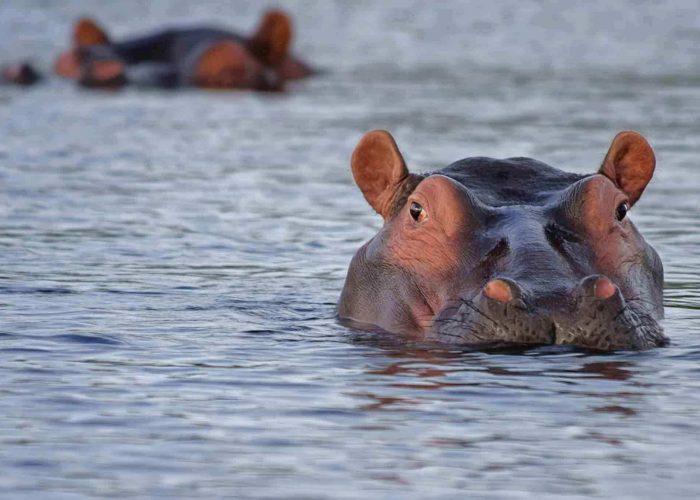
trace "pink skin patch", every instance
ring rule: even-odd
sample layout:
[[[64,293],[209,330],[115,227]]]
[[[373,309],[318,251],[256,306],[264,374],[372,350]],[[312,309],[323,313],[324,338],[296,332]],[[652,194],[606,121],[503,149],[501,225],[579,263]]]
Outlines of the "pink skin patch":
[[[94,63],[91,69],[91,77],[98,81],[110,81],[122,75],[124,71],[124,66],[121,62],[115,61],[100,61],[95,63]]]
[[[9,81],[14,81],[18,79],[20,75],[20,69],[18,65],[13,65],[4,69],[2,73],[3,78]]]
[[[203,54],[198,62],[193,79],[195,86],[209,88],[254,88],[262,70],[262,66],[256,62],[242,45],[231,41],[225,41],[214,44]]]
[[[603,300],[607,299],[613,296],[616,291],[616,287],[608,278],[604,277],[599,277],[595,284],[594,291],[596,298]]]
[[[70,79],[77,79],[80,75],[80,66],[76,50],[68,50],[60,55],[56,61],[54,66],[54,70],[59,76]]]
[[[495,279],[487,283],[484,289],[484,294],[488,297],[499,302],[506,303],[513,299],[513,295],[510,286],[505,282],[499,279]]]

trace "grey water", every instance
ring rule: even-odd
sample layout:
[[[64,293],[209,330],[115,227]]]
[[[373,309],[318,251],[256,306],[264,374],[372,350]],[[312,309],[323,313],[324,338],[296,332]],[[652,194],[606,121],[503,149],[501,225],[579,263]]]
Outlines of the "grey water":
[[[327,71],[321,77],[293,85],[285,96],[234,92],[84,91],[56,79],[31,89],[0,88],[0,498],[191,497],[335,499],[386,498],[697,498],[700,493],[700,174],[700,12],[695,2],[405,2],[275,1],[293,14],[296,28],[295,52]],[[467,156],[531,156],[571,172],[594,172],[618,130],[639,129],[657,152],[657,174],[630,216],[664,260],[667,349],[606,354],[539,349],[516,354],[427,348],[353,331],[335,322],[334,309],[352,253],[382,224],[352,182],[348,158],[362,133],[373,128],[391,129],[413,170],[428,171]],[[43,70],[67,43],[70,23],[79,15],[92,14],[117,37],[167,25],[209,22],[247,31],[265,6],[262,2],[143,2],[4,0],[0,5],[0,61],[31,57]]]

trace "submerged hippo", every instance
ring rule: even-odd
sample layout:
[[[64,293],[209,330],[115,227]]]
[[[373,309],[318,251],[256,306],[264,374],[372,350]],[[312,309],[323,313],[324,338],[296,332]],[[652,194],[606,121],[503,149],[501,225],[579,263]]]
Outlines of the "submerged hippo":
[[[646,349],[668,343],[658,322],[663,316],[663,268],[659,256],[637,231],[627,213],[639,199],[655,170],[655,157],[652,148],[639,133],[628,131],[617,134],[596,175],[569,174],[530,158],[495,159],[480,157],[463,159],[430,174],[410,174],[392,136],[386,131],[371,131],[363,137],[352,155],[352,170],[355,181],[368,202],[385,220],[379,233],[359,249],[352,260],[338,307],[338,316],[358,327],[399,333],[415,339],[469,345],[506,344],[570,344],[595,349]]]
[[[41,80],[41,76],[37,70],[29,63],[25,61],[9,64],[0,66],[0,84],[13,84],[23,86],[31,86]]]
[[[141,36],[115,41],[93,20],[86,18],[75,23],[72,37],[73,47],[56,58],[54,69],[58,75],[75,80],[86,86],[99,87],[118,87],[126,84],[167,88],[192,86],[210,88],[244,88],[260,90],[281,90],[286,80],[303,78],[312,75],[313,69],[290,53],[293,34],[292,21],[284,11],[274,9],[266,12],[252,36],[246,37],[230,31],[208,26],[197,26],[164,30]]]

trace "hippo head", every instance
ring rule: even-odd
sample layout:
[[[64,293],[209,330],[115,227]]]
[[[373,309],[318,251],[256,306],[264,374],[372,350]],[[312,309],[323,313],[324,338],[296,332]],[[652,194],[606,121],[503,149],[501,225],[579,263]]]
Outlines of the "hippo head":
[[[338,307],[338,316],[357,326],[403,334],[413,339],[470,345],[535,344],[570,344],[598,350],[641,349],[664,345],[667,341],[657,321],[663,317],[663,268],[657,253],[640,235],[628,215],[653,175],[656,160],[651,146],[637,132],[622,132],[615,137],[597,173],[590,175],[569,174],[529,158],[494,159],[481,157],[463,159],[430,174],[410,174],[392,136],[384,131],[372,131],[364,136],[352,155],[352,175],[369,204],[385,219],[378,234],[358,250],[352,261]]]

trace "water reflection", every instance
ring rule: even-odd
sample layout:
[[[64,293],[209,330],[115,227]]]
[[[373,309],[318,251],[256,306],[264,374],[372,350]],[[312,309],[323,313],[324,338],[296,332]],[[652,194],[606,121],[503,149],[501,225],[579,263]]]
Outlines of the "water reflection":
[[[634,364],[628,361],[610,361],[606,362],[596,362],[584,364],[580,369],[576,370],[579,373],[586,374],[586,376],[591,375],[595,378],[610,380],[626,381],[632,379],[632,372],[631,370],[634,366]]]
[[[543,390],[551,391],[553,398],[570,396],[581,399],[587,411],[630,417],[637,414],[637,407],[643,404],[650,384],[635,377],[640,368],[633,359],[619,360],[610,355],[591,354],[568,348],[563,352],[551,353],[548,347],[528,350],[529,363],[521,363],[522,354],[513,354],[451,351],[413,345],[403,349],[394,342],[388,344],[385,337],[378,337],[375,346],[381,349],[381,356],[376,351],[368,354],[369,364],[365,372],[374,390],[347,393],[358,400],[357,408],[362,411],[415,411],[423,407],[467,394],[478,398],[507,388],[518,392],[513,396],[519,399],[532,392],[538,400]],[[362,342],[371,342],[365,337]]]

